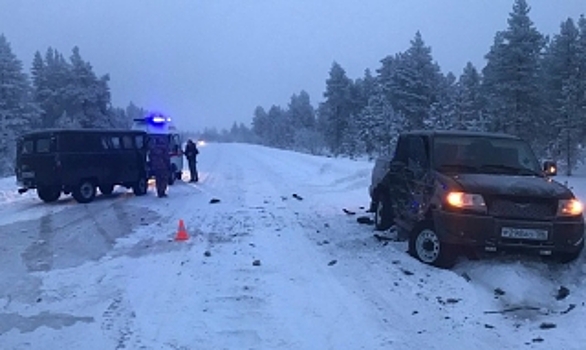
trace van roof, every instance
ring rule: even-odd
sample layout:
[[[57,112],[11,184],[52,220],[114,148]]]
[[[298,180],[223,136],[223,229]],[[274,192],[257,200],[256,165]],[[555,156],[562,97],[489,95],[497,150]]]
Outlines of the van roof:
[[[37,130],[25,133],[20,136],[25,137],[40,135],[59,134],[123,134],[127,134],[146,135],[146,132],[137,130],[108,129],[45,129],[41,130]]]

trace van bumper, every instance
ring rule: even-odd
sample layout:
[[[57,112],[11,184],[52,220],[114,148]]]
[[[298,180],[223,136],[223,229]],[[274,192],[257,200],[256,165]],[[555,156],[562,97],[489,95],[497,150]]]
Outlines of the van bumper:
[[[466,214],[441,211],[435,211],[434,218],[436,231],[442,240],[447,243],[478,248],[488,252],[521,250],[534,252],[540,255],[571,254],[581,251],[584,246],[584,218],[580,217],[538,221],[502,218],[497,218],[485,215]],[[512,237],[504,232],[512,230],[521,231],[525,236],[536,232],[542,233],[543,237]]]

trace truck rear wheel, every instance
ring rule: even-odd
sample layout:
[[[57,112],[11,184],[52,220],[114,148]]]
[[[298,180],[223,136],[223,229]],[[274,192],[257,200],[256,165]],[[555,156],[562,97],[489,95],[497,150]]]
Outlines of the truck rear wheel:
[[[378,197],[376,204],[375,211],[375,229],[381,231],[388,230],[392,226],[394,219],[393,211],[391,202],[390,197],[387,193],[381,193]]]

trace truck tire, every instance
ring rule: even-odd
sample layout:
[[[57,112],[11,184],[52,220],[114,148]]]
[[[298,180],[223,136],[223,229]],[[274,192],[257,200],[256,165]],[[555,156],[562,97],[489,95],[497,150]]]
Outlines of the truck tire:
[[[409,238],[409,253],[418,260],[422,262],[436,267],[449,269],[455,265],[457,257],[458,257],[456,247],[442,241],[435,231],[434,226],[431,222],[423,222],[415,227]]]
[[[385,193],[382,193],[377,196],[377,198],[375,209],[375,229],[379,231],[384,231],[389,229],[393,224],[394,220],[394,216],[391,202],[389,194]]]

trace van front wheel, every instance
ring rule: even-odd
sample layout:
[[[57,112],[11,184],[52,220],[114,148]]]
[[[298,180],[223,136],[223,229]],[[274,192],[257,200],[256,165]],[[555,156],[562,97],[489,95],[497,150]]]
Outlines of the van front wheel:
[[[96,194],[96,187],[94,183],[90,180],[82,180],[78,186],[74,190],[72,194],[75,200],[80,203],[87,203],[92,202]]]
[[[47,203],[54,202],[58,200],[61,194],[61,189],[57,186],[41,186],[37,188],[37,194],[40,199]]]

